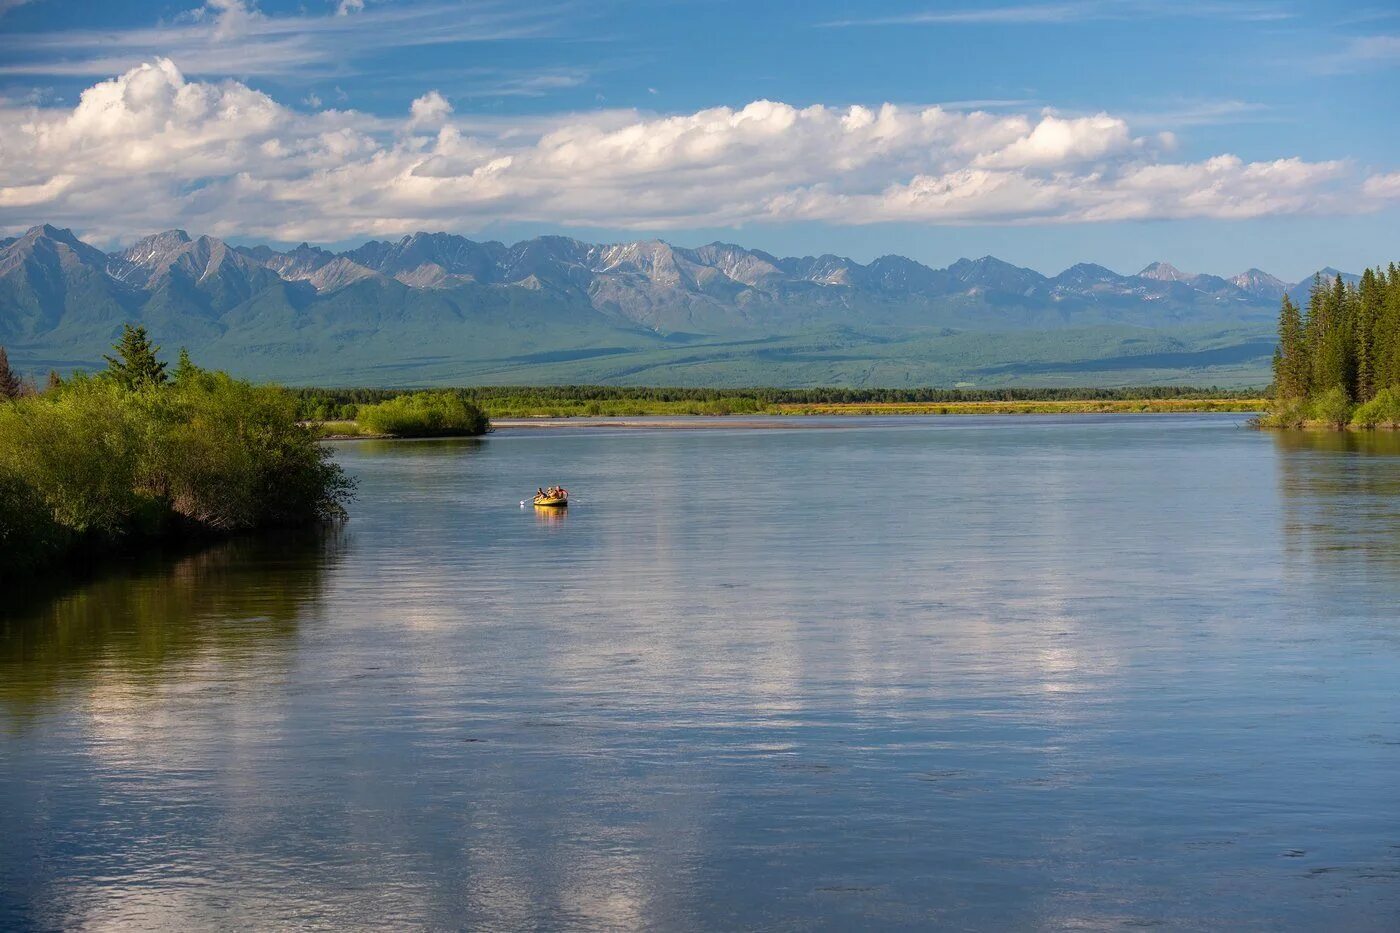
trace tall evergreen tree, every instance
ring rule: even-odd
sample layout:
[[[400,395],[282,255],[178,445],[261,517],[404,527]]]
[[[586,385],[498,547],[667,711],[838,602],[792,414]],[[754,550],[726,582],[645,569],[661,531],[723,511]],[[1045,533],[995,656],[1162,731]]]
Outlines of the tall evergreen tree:
[[[1345,287],[1339,275],[1333,284],[1324,285],[1320,277],[1316,278],[1310,298],[1308,322],[1308,340],[1311,347],[1312,374],[1311,387],[1314,392],[1321,393],[1339,387],[1349,398],[1353,390],[1353,381],[1351,373],[1351,355]]]
[[[1301,398],[1308,396],[1311,367],[1301,310],[1286,293],[1282,299],[1279,322],[1279,342],[1274,361],[1275,392],[1278,397],[1290,399]]]
[[[1314,275],[1309,294],[1304,324],[1305,334],[1305,341],[1309,351],[1310,374],[1308,380],[1310,387],[1318,384],[1320,380],[1320,351],[1327,325],[1327,303],[1320,273]]]
[[[45,391],[53,391],[59,389],[62,385],[62,380],[59,374],[56,370],[51,369],[48,374]]]
[[[7,353],[4,347],[0,345],[0,399],[12,400],[18,398],[23,392],[23,384],[17,375],[10,366]]]
[[[1384,295],[1384,283],[1371,268],[1367,268],[1363,273],[1359,289],[1355,329],[1357,400],[1361,402],[1369,401],[1377,392],[1375,346],[1377,324],[1380,318]]]
[[[156,358],[160,348],[152,344],[144,327],[136,327],[126,324],[123,330],[122,338],[114,347],[118,357],[104,356],[109,365],[108,373],[122,385],[130,390],[167,382],[166,364]]]
[[[1386,276],[1381,295],[1381,304],[1374,332],[1374,377],[1377,388],[1400,388],[1400,266],[1392,263]]]

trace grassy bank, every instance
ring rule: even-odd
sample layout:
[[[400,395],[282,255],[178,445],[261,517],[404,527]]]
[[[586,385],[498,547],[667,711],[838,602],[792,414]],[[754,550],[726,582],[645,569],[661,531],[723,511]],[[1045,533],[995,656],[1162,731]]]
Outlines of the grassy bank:
[[[1269,428],[1325,430],[1347,430],[1400,429],[1400,388],[1384,388],[1364,403],[1355,403],[1340,386],[1311,398],[1280,398],[1272,401],[1267,411],[1258,420],[1258,426]]]
[[[774,414],[811,415],[929,415],[1143,413],[1236,412],[1258,412],[1267,409],[1268,399],[1260,397],[1236,398],[1079,400],[1017,401],[984,401],[929,403],[866,403],[779,405],[772,410]]]
[[[1213,388],[1148,387],[1113,389],[915,389],[905,390],[837,388],[800,390],[765,388],[730,390],[596,386],[556,386],[548,387],[471,387],[446,390],[436,393],[476,407],[492,419],[781,414],[899,414],[1129,412],[1154,411],[1259,411],[1265,404],[1259,391],[1225,391]],[[386,389],[306,389],[298,391],[301,418],[336,426],[330,432],[348,436],[372,432],[363,413],[407,394]]]
[[[102,376],[76,378],[0,403],[0,577],[14,577],[85,559],[91,554],[164,541],[213,537],[264,528],[303,526],[341,517],[353,485],[309,431],[297,423],[295,398],[279,388],[253,385],[222,373],[199,370],[186,360],[170,379],[147,344],[144,356],[134,362],[125,354]]]

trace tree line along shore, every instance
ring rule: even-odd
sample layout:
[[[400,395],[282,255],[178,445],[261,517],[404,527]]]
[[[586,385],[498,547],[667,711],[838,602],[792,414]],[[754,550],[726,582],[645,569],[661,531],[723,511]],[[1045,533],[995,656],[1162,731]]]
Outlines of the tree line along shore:
[[[1271,427],[1400,428],[1400,266],[1392,262],[1388,268],[1367,269],[1355,284],[1347,284],[1339,275],[1330,281],[1315,277],[1305,309],[1284,295],[1281,305],[1274,368],[1273,402],[1260,424]]]
[[[454,398],[483,411],[491,419],[600,417],[842,414],[859,415],[1136,412],[1163,411],[1263,411],[1270,403],[1260,390],[1179,387],[950,389],[755,388],[729,389],[564,385],[535,387],[482,386],[423,391],[361,388],[304,388],[292,390],[298,399],[300,417],[336,437],[378,433],[365,417],[366,411],[400,397],[429,395]]]

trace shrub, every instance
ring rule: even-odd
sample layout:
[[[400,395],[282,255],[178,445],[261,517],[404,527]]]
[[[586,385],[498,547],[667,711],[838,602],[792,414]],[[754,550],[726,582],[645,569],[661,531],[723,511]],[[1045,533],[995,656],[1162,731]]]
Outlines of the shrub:
[[[114,378],[75,378],[43,395],[0,406],[0,539],[20,556],[7,562],[12,567],[38,566],[71,545],[110,546],[132,537],[225,532],[310,523],[341,517],[354,486],[307,429],[296,423],[294,399],[281,389],[252,385],[220,373],[189,371],[173,382],[148,382],[128,389]]]
[[[138,396],[105,379],[74,378],[60,390],[0,407],[0,469],[24,483],[47,504],[58,523],[79,536],[115,539],[151,515],[149,492],[137,481],[144,449],[158,431],[141,410],[149,407]]]
[[[1309,417],[1309,407],[1306,400],[1294,398],[1275,399],[1268,411],[1259,418],[1258,423],[1266,427],[1295,429],[1303,426]]]
[[[1343,428],[1351,421],[1353,407],[1345,391],[1339,386],[1335,386],[1313,401],[1310,412],[1312,419],[1339,429]]]
[[[1386,388],[1377,393],[1372,399],[1357,408],[1352,420],[1353,424],[1363,427],[1372,428],[1381,425],[1392,428],[1400,428],[1400,388]]]
[[[398,396],[377,404],[361,406],[358,413],[359,423],[370,432],[400,437],[447,436],[470,436],[484,434],[490,425],[481,409],[455,394],[446,392],[420,392]]]
[[[71,534],[54,519],[52,511],[31,486],[11,474],[0,473],[0,577],[27,575],[41,570],[56,559],[70,544]]]
[[[319,438],[353,436],[363,433],[360,425],[353,421],[340,421],[333,420],[315,423],[309,426]]]
[[[329,461],[330,451],[315,444],[312,432],[297,423],[294,398],[276,387],[255,386],[220,373],[203,373],[167,393],[173,416],[156,473],[164,481],[164,490],[176,514],[202,527],[228,531],[301,524],[341,517],[351,486],[338,467]]]

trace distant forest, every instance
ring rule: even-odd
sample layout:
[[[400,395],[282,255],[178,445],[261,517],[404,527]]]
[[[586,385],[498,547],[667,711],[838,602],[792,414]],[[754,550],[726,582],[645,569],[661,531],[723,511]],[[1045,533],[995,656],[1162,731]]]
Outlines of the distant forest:
[[[1222,399],[1259,397],[1258,390],[1180,387],[951,389],[930,388],[894,389],[822,388],[786,389],[772,388],[724,389],[579,385],[531,387],[511,386],[466,387],[444,390],[495,415],[508,412],[561,410],[592,414],[590,407],[613,410],[620,404],[635,403],[703,406],[707,413],[753,412],[775,405],[863,403],[924,403],[1170,399]],[[306,388],[290,390],[298,400],[302,420],[354,420],[361,405],[376,404],[415,391],[366,388]]]
[[[1339,275],[1332,282],[1316,277],[1305,310],[1285,295],[1280,310],[1278,347],[1274,359],[1274,394],[1276,401],[1271,421],[1277,426],[1293,426],[1314,421],[1340,427],[1352,422],[1362,426],[1400,423],[1400,268],[1394,262],[1386,269],[1367,269],[1356,285],[1345,284]]]

